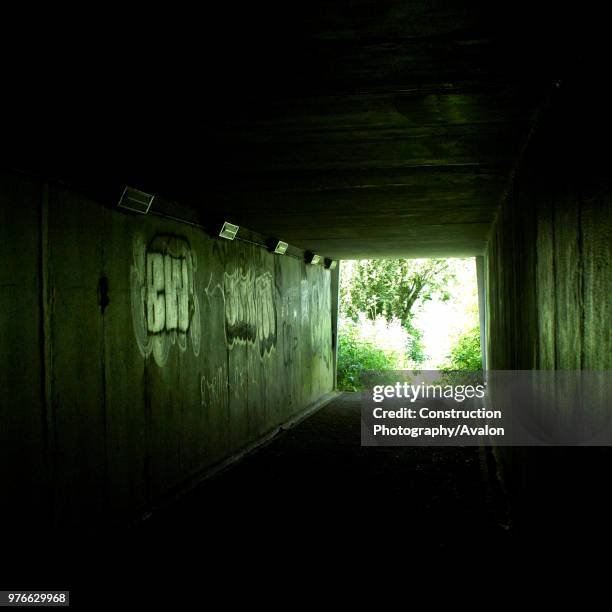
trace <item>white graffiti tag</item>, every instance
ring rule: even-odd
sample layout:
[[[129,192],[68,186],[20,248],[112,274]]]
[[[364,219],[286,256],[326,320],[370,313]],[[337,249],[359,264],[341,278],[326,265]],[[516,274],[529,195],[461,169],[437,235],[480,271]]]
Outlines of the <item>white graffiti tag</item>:
[[[225,299],[225,329],[228,345],[231,349],[236,344],[258,344],[261,356],[268,355],[276,345],[277,337],[277,316],[272,275],[268,272],[256,276],[250,271],[246,273],[236,268],[232,273],[225,273],[224,293]]]
[[[161,367],[165,365],[172,345],[177,343],[181,351],[186,351],[189,334],[194,354],[198,356],[200,348],[200,313],[198,297],[194,287],[195,282],[196,258],[186,240],[172,236],[156,236],[147,246],[142,236],[137,235],[134,240],[133,255],[134,259],[131,269],[131,289],[132,315],[135,335],[138,346],[142,355],[147,358],[152,352],[155,362]]]

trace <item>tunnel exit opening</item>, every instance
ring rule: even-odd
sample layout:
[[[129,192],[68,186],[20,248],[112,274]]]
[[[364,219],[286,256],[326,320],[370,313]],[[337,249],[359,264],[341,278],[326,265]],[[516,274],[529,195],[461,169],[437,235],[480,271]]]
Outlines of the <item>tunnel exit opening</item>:
[[[409,369],[432,370],[481,370],[486,365],[484,294],[484,266],[482,257],[465,258],[389,259],[343,260],[340,265],[337,356],[337,388],[341,391],[361,391],[360,375],[367,370],[385,371]]]

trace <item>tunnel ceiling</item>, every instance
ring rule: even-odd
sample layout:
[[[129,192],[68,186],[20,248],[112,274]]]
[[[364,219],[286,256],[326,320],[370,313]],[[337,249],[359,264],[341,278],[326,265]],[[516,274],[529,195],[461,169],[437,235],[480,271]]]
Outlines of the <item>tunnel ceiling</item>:
[[[56,52],[68,68],[43,79],[42,90],[60,92],[58,96],[24,100],[16,126],[17,169],[33,170],[113,196],[125,182],[187,206],[200,222],[217,215],[259,232],[335,258],[449,255],[472,255],[483,251],[488,230],[534,115],[564,61],[550,33],[563,40],[562,29],[545,27],[531,13],[505,12],[497,5],[487,9],[466,8],[455,2],[344,1],[209,9],[205,28],[161,15],[167,37],[122,39],[119,56],[111,60],[89,40],[92,51],[85,72],[75,60],[74,46]],[[27,149],[32,137],[39,143]],[[44,62],[38,69],[48,75]]]

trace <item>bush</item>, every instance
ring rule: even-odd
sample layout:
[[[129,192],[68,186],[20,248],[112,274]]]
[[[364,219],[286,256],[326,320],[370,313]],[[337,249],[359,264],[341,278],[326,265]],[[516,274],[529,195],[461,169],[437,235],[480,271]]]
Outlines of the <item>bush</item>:
[[[425,349],[423,341],[423,332],[414,326],[410,320],[404,327],[407,331],[408,337],[405,354],[406,359],[412,367],[417,367],[428,359],[425,353]]]
[[[378,348],[370,342],[361,338],[357,325],[347,324],[340,330],[338,338],[338,365],[337,369],[338,383],[338,389],[345,391],[358,391],[362,389],[360,376],[363,371],[371,370],[381,372],[400,369],[400,356],[394,351]]]
[[[458,337],[449,354],[447,363],[438,368],[443,371],[473,371],[482,370],[482,359],[480,341],[480,330],[478,325]]]

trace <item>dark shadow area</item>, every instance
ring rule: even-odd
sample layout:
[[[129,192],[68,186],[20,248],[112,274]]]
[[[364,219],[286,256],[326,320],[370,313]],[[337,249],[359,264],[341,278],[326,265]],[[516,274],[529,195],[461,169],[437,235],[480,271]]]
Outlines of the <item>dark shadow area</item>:
[[[274,534],[284,533],[295,542],[325,545],[332,542],[369,549],[376,533],[392,532],[395,545],[401,546],[401,541],[426,543],[432,549],[444,550],[460,541],[476,537],[502,546],[507,539],[502,510],[491,502],[477,448],[368,448],[360,446],[360,393],[346,393],[233,468],[213,478],[167,509],[153,514],[141,527],[152,540],[160,533],[188,533],[222,549],[232,540],[259,549]],[[220,526],[212,535],[202,525]],[[379,546],[386,548],[382,537]],[[248,521],[243,520],[248,508]]]
[[[343,575],[376,569],[384,558],[387,575],[401,575],[405,571],[424,571],[442,559],[457,564],[457,571],[467,571],[486,556],[498,556],[501,564],[530,564],[605,544],[609,511],[601,473],[609,458],[608,449],[509,449],[517,465],[525,466],[524,480],[518,497],[503,489],[495,472],[498,468],[490,451],[473,447],[361,447],[360,442],[360,393],[345,393],[295,427],[277,435],[271,442],[130,527],[102,531],[93,523],[90,530],[39,533],[22,529],[5,538],[6,545],[14,539],[14,553],[5,579],[17,581],[21,588],[70,588],[74,607],[109,606],[120,597],[127,604],[190,605],[202,590],[227,595],[227,577],[241,580],[231,597],[266,598],[259,590],[261,579],[295,581],[297,572],[319,572],[319,589]],[[544,483],[531,471],[536,465],[551,477]],[[484,566],[478,570],[481,576],[493,568]]]
[[[345,393],[297,426],[278,435],[270,443],[130,528],[101,531],[93,524],[90,531],[39,534],[31,540],[46,543],[34,560],[21,549],[11,569],[17,576],[30,575],[33,584],[69,584],[74,601],[98,592],[101,600],[111,601],[113,594],[125,589],[128,600],[138,600],[146,588],[148,597],[166,597],[176,587],[193,596],[198,587],[215,588],[215,577],[233,570],[247,579],[265,574],[265,563],[282,572],[306,567],[312,558],[320,568],[354,571],[382,555],[402,554],[409,565],[432,555],[455,554],[464,547],[471,555],[476,544],[489,550],[510,552],[514,536],[504,499],[488,481],[486,459],[477,448],[368,448],[360,446],[360,393]],[[32,543],[29,535],[23,533],[16,541]]]

